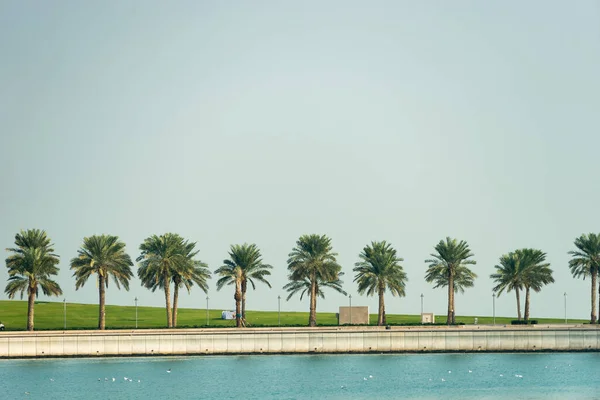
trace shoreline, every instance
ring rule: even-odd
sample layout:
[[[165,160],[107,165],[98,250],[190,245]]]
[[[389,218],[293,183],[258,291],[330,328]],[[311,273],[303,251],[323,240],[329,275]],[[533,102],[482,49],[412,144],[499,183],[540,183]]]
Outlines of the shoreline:
[[[344,327],[262,328],[214,328],[164,329],[65,331],[0,331],[0,359],[124,357],[277,354],[389,354],[460,353],[565,352],[600,352],[600,327],[592,325],[572,325],[535,325],[531,326],[475,325],[417,327],[395,326],[387,327],[371,326]]]

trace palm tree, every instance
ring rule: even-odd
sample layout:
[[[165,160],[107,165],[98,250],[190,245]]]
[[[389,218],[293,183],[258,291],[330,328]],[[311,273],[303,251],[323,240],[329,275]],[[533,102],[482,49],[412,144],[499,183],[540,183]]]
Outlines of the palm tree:
[[[59,255],[54,254],[54,249],[45,231],[37,229],[25,230],[15,235],[15,248],[6,249],[12,253],[6,260],[6,265],[9,277],[5,292],[11,300],[19,291],[22,300],[24,292],[27,292],[28,298],[27,331],[34,331],[34,305],[40,287],[45,296],[58,296],[63,294],[59,284],[49,277],[58,274]]]
[[[521,272],[522,272],[520,260],[518,254],[511,252],[501,256],[499,265],[495,265],[496,273],[490,275],[490,277],[497,285],[493,288],[493,292],[500,296],[505,289],[508,292],[514,290],[516,295],[517,311],[518,320],[522,319],[521,311],[520,292],[523,288],[522,277]]]
[[[300,300],[303,300],[304,295],[309,294],[312,286],[311,280],[305,279],[290,282],[282,288],[289,292],[289,294],[286,301],[289,301],[295,294],[300,293]],[[321,290],[324,288],[330,288],[346,296],[347,292],[342,289],[343,281],[338,278],[338,279],[331,281],[323,281],[318,278],[316,285],[316,290],[317,296],[324,299],[324,292]],[[345,274],[341,271],[338,276],[342,276]]]
[[[442,240],[435,246],[436,253],[430,255],[434,258],[424,261],[429,264],[425,279],[428,283],[435,282],[434,288],[441,287],[448,287],[448,298],[447,321],[448,325],[455,323],[455,316],[454,297],[456,290],[464,291],[464,288],[473,286],[473,281],[477,276],[467,266],[477,264],[474,260],[468,259],[474,256],[469,247],[466,241],[458,241],[447,236],[446,241]]]
[[[318,282],[333,282],[339,279],[341,267],[337,262],[337,253],[332,252],[331,239],[324,235],[311,234],[301,236],[289,256],[288,262],[288,268],[289,272],[288,279],[293,282],[307,280],[312,284],[309,292],[310,300],[309,326],[313,327],[316,326],[316,308],[318,292]]]
[[[171,283],[174,277],[178,274],[182,276],[176,278],[176,291],[184,281],[190,282],[186,279],[191,279],[190,270],[192,261],[189,256],[193,253],[193,248],[188,250],[186,247],[186,243],[180,235],[172,233],[166,233],[160,236],[154,235],[146,238],[139,248],[142,254],[135,260],[141,264],[137,272],[143,286],[154,291],[158,288],[163,289],[165,294],[165,298],[167,322],[167,327],[171,329],[174,325],[173,320],[173,311],[171,307],[171,300],[170,289]],[[203,268],[203,265],[198,265],[199,268]]]
[[[187,241],[183,243],[183,248],[182,250],[187,262],[181,266],[182,267],[173,271],[172,280],[174,285],[173,306],[173,327],[177,327],[178,306],[179,288],[184,287],[189,293],[195,282],[206,294],[208,290],[208,280],[211,276],[207,264],[194,259],[198,252],[194,250],[196,243],[188,242]]]
[[[369,297],[377,293],[379,297],[378,320],[378,326],[386,325],[384,295],[386,289],[389,289],[393,296],[405,297],[405,285],[407,280],[407,276],[400,264],[404,259],[397,257],[396,250],[389,244],[384,241],[382,242],[372,242],[370,246],[364,247],[363,252],[358,256],[361,260],[355,264],[354,272],[356,272],[354,281],[358,283],[358,291],[360,295],[366,292]]]
[[[532,288],[535,292],[539,292],[543,286],[554,282],[552,275],[552,269],[548,268],[550,264],[545,262],[546,254],[540,250],[534,249],[521,249],[516,251],[517,254],[520,259],[522,271],[521,273],[523,285],[526,294],[525,303],[524,321],[529,321],[530,309],[530,291]]]
[[[223,261],[223,265],[214,272],[222,277],[217,282],[217,290],[219,290],[225,285],[235,285],[234,299],[236,304],[236,326],[241,327],[245,325],[245,301],[247,285],[248,281],[255,290],[254,279],[264,283],[271,289],[271,285],[265,277],[270,275],[272,266],[263,263],[260,251],[255,244],[245,244],[241,245],[232,245],[229,252],[229,258]]]
[[[593,324],[597,322],[596,305],[596,293],[598,272],[600,271],[600,234],[589,233],[588,236],[584,234],[577,238],[574,243],[578,250],[568,252],[573,257],[569,262],[569,267],[573,276],[577,278],[582,277],[584,280],[587,276],[591,276],[591,314],[590,323]]]
[[[76,277],[76,291],[85,284],[92,274],[97,274],[97,284],[99,292],[99,316],[98,329],[105,330],[105,291],[109,284],[110,277],[112,276],[114,282],[118,289],[122,286],[129,291],[129,281],[133,275],[131,268],[133,263],[130,257],[125,251],[125,244],[117,236],[107,235],[95,235],[84,238],[83,245],[78,251],[78,256],[71,260],[71,269],[74,270],[73,276]]]

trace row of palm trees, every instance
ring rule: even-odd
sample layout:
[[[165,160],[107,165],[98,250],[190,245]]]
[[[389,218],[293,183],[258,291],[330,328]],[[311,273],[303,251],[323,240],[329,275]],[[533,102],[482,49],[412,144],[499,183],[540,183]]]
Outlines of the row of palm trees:
[[[185,288],[188,292],[195,284],[206,293],[211,274],[206,264],[196,259],[196,244],[172,233],[149,236],[139,247],[138,267],[137,274],[143,286],[153,291],[164,290],[167,327],[176,327],[179,290]],[[59,260],[45,231],[33,229],[19,232],[15,237],[15,248],[6,249],[12,254],[6,259],[9,277],[5,291],[11,299],[18,293],[28,295],[27,330],[34,330],[34,302],[40,288],[45,295],[61,295],[62,291],[58,283],[50,279],[59,272]],[[309,326],[316,326],[317,299],[324,296],[323,289],[330,288],[344,295],[341,267],[328,236],[312,234],[299,237],[287,261],[289,283],[283,287],[289,294],[287,300],[298,294],[301,300],[306,294],[310,301]],[[114,235],[96,235],[84,238],[83,244],[70,263],[78,290],[95,274],[99,293],[98,329],[105,329],[105,295],[111,277],[117,288],[123,287],[128,290],[132,273],[133,260],[125,251],[125,244]],[[378,295],[379,301],[377,325],[386,325],[384,292],[389,291],[394,296],[403,297],[408,279],[401,264],[403,260],[389,242],[373,242],[363,248],[353,270],[359,294]],[[505,292],[515,291],[517,303],[517,316],[521,319],[520,295],[525,292],[525,321],[529,320],[531,290],[538,292],[546,285],[555,282],[546,255],[542,250],[523,248],[501,256],[495,273],[490,275],[496,285],[493,290],[498,296]],[[477,275],[468,267],[475,264],[474,255],[466,242],[447,237],[436,245],[430,259],[424,260],[428,265],[425,276],[426,281],[448,290],[447,324],[455,324],[455,294],[473,286]],[[274,267],[263,262],[261,252],[255,244],[231,245],[227,260],[213,272],[218,276],[217,291],[228,285],[234,286],[234,298],[236,306],[236,327],[245,326],[245,306],[248,283],[254,289],[257,281],[272,287],[267,279]],[[591,323],[597,323],[596,306],[597,274],[600,267],[600,235],[591,233],[575,239],[576,250],[568,253],[572,256],[569,266],[574,277],[592,278]]]

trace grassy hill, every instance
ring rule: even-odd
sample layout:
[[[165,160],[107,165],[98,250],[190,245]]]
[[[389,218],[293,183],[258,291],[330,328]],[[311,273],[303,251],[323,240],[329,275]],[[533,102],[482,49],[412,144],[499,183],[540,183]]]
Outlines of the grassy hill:
[[[64,325],[63,302],[36,302],[35,311],[35,330],[62,330]],[[98,318],[98,305],[67,303],[67,329],[96,329]],[[0,301],[0,321],[5,324],[7,330],[26,330],[27,301]],[[136,318],[134,306],[116,306],[106,305],[106,329],[130,329],[135,328]],[[154,307],[138,307],[138,325],[139,329],[148,328],[163,328],[166,324],[166,312],[164,308]],[[178,316],[178,328],[207,327],[206,309],[186,309],[179,309]],[[278,326],[278,313],[270,311],[247,311],[247,320],[250,326]],[[306,326],[308,321],[308,312],[281,312],[281,326]],[[209,310],[209,327],[235,327],[235,321],[221,319],[221,310]],[[391,325],[412,324],[419,324],[419,315],[393,315],[389,314],[386,321]],[[317,313],[317,320],[319,325],[337,325],[336,313]],[[476,316],[457,316],[456,321],[472,324]],[[478,316],[478,324],[492,324],[492,317]],[[563,319],[538,319],[539,323],[564,323]],[[509,324],[513,318],[496,317],[496,324]],[[445,324],[445,316],[436,316],[436,322]],[[371,314],[371,323],[377,322],[377,314]],[[584,320],[569,320],[570,323],[584,323]]]

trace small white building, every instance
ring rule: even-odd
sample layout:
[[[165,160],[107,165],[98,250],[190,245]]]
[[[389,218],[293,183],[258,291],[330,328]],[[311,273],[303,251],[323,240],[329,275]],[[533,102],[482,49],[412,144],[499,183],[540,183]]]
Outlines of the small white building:
[[[421,316],[421,323],[424,324],[434,324],[435,322],[435,318],[434,313],[422,313]]]

